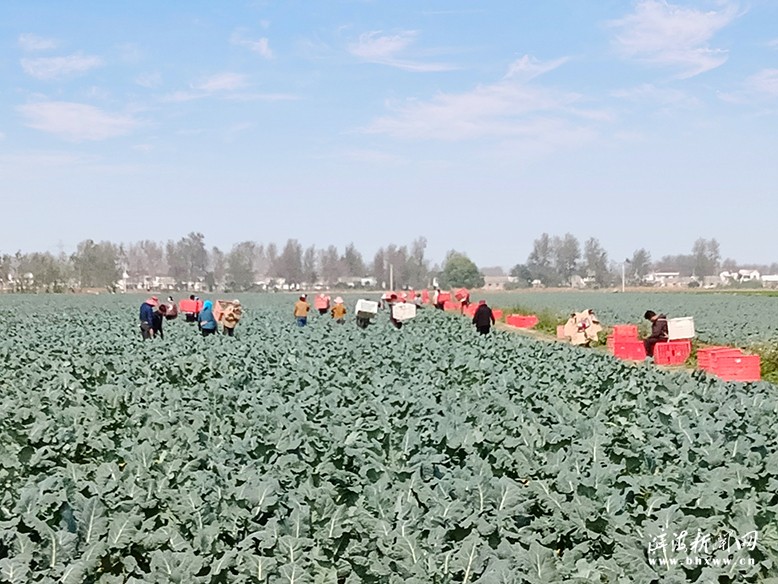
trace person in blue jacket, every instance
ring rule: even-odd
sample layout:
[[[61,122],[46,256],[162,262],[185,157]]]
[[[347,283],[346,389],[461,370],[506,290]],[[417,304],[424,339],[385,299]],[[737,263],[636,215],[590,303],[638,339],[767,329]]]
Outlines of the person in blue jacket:
[[[154,307],[158,305],[158,300],[156,296],[148,298],[141,306],[139,315],[140,321],[140,328],[143,340],[154,337],[154,330],[153,326],[154,320]]]
[[[198,316],[198,323],[203,336],[205,337],[217,332],[217,322],[213,314],[213,303],[209,300],[204,302],[203,307]]]

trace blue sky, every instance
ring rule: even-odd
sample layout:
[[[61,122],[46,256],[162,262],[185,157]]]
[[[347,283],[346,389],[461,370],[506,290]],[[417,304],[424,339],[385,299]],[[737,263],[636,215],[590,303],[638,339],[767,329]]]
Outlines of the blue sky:
[[[123,241],[176,239],[195,229],[223,249],[242,239],[281,243],[291,236],[306,245],[355,244],[369,256],[381,245],[427,236],[429,256],[438,261],[449,248],[465,251],[480,265],[511,265],[525,260],[534,238],[543,232],[599,238],[614,260],[646,246],[656,258],[668,253],[688,253],[696,237],[718,237],[723,256],[754,262],[777,261],[778,165],[775,161],[778,103],[778,2],[618,0],[502,1],[197,1],[50,1],[4,0],[0,5],[0,185],[3,212],[0,251],[72,249],[81,239]]]

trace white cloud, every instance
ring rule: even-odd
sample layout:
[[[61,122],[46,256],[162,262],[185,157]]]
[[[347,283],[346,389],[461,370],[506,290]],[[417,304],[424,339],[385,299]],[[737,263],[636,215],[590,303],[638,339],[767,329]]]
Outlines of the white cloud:
[[[700,100],[693,96],[683,91],[676,89],[658,87],[652,84],[643,84],[639,86],[612,92],[612,96],[634,102],[646,102],[663,106],[672,106],[688,108],[698,107],[700,104]]]
[[[57,135],[67,140],[75,142],[88,141],[97,141],[130,133],[138,125],[138,121],[129,116],[120,114],[112,114],[90,105],[68,102],[57,102],[51,101],[24,105],[17,108],[26,120],[26,124],[32,128]]]
[[[210,76],[192,87],[195,89],[207,93],[212,93],[230,91],[234,91],[243,88],[247,85],[247,78],[245,75],[227,72]]]
[[[553,70],[566,63],[569,59],[565,57],[552,61],[542,62],[531,56],[525,55],[510,65],[506,78],[529,80]]]
[[[778,97],[778,69],[765,69],[748,78],[747,84],[750,89],[760,94],[772,97]]]
[[[249,86],[247,75],[226,72],[211,76],[197,83],[191,85],[189,90],[177,91],[162,98],[164,102],[185,102],[217,96],[225,99],[237,101],[257,101],[261,100],[272,101],[297,99],[296,97],[287,94],[257,93],[241,91]]]
[[[41,37],[33,34],[28,33],[26,34],[21,34],[18,38],[18,44],[21,49],[25,51],[40,51],[52,49],[57,47],[57,41],[53,39]]]
[[[709,42],[717,32],[729,25],[739,14],[737,7],[726,1],[720,3],[721,9],[717,11],[704,11],[680,6],[659,0],[640,0],[633,13],[621,19],[608,23],[617,31],[614,44],[622,55],[650,64],[669,67],[678,70],[677,77],[686,78],[700,74],[720,66],[728,59],[727,50],[709,47]]]
[[[258,54],[265,59],[269,60],[274,58],[274,54],[269,45],[269,39],[265,37],[255,40],[248,39],[242,36],[242,33],[236,31],[231,37],[230,42],[234,45],[243,47],[253,52]]]
[[[75,54],[71,56],[43,58],[22,58],[21,64],[25,72],[32,77],[43,80],[55,80],[78,75],[83,74],[94,68],[101,66],[104,62],[99,57],[80,54]]]
[[[349,44],[349,52],[354,56],[366,62],[380,64],[415,72],[429,72],[448,71],[457,68],[451,64],[421,61],[402,56],[410,49],[418,35],[415,31],[406,31],[393,35],[382,35],[380,31],[360,34],[358,41]]]
[[[162,82],[162,78],[161,74],[157,72],[151,73],[145,73],[140,75],[135,79],[135,83],[143,87],[148,88],[154,88],[160,86]]]
[[[428,101],[411,100],[396,104],[390,104],[391,114],[377,119],[365,129],[365,133],[384,134],[403,139],[468,140],[483,138],[530,138],[546,140],[545,131],[558,132],[560,136],[579,137],[588,131],[580,127],[582,121],[603,121],[609,118],[604,112],[588,111],[577,107],[582,98],[577,94],[554,91],[520,82],[508,77],[496,83],[479,86],[468,92],[456,94],[441,94]]]

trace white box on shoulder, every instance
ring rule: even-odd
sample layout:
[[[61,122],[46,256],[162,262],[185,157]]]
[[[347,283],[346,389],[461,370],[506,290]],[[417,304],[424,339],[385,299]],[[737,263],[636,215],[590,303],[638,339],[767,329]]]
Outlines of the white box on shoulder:
[[[392,305],[392,315],[395,320],[400,321],[406,321],[415,318],[416,314],[416,308],[415,304],[402,303]]]
[[[378,311],[378,304],[376,301],[372,301],[361,299],[358,300],[356,305],[355,312],[358,316],[366,318],[372,317],[376,315]]]
[[[668,319],[668,340],[678,340],[694,338],[695,334],[694,323],[693,317],[680,317],[676,318]]]

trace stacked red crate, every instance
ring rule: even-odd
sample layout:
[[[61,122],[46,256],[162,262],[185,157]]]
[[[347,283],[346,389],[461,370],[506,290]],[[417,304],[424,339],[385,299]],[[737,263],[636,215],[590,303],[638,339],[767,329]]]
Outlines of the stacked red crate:
[[[688,340],[674,340],[669,342],[657,343],[654,347],[654,360],[657,365],[682,365],[688,359],[691,354],[691,342]]]
[[[616,357],[625,360],[644,360],[646,356],[643,342],[638,337],[638,329],[637,325],[615,325],[613,328],[613,335],[607,338],[606,343]]]
[[[758,381],[761,379],[761,361],[758,355],[739,355],[731,354],[717,354],[712,365],[712,373],[723,380],[730,381],[739,381],[743,382]]]

